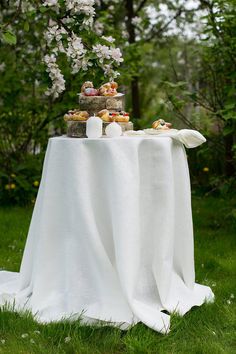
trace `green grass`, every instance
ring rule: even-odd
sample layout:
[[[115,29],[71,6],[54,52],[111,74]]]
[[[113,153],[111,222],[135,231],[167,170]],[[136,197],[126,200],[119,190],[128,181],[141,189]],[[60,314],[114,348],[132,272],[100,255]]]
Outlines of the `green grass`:
[[[194,308],[183,317],[172,316],[170,334],[162,335],[153,331],[142,324],[138,324],[126,332],[110,327],[82,326],[79,321],[55,323],[44,325],[39,324],[33,320],[30,314],[20,314],[1,309],[0,314],[0,353],[45,353],[49,354],[72,353],[104,354],[111,353],[117,354],[122,353],[138,354],[145,353],[149,354],[174,353],[196,353],[200,354],[235,353],[236,349],[234,340],[236,331],[235,324],[235,283],[236,265],[235,244],[236,226],[233,200],[209,197],[205,198],[199,198],[195,196],[193,200],[193,211],[195,235],[195,253],[196,281],[211,286],[216,296],[215,302]],[[32,211],[31,209],[15,208],[0,209],[0,268],[13,271],[19,271],[20,264]],[[22,339],[24,333],[29,335]]]

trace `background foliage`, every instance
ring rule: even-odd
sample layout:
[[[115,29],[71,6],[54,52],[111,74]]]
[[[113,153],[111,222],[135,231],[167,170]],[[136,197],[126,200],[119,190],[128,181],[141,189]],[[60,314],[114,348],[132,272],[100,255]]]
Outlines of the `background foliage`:
[[[236,0],[200,0],[189,6],[189,1],[161,1],[141,0],[107,1],[97,1],[96,22],[97,32],[102,31],[107,35],[112,35],[123,52],[124,62],[120,70],[121,75],[118,80],[121,90],[126,93],[127,100],[126,105],[137,128],[149,127],[152,121],[160,117],[172,122],[176,128],[188,128],[200,130],[207,138],[208,142],[198,149],[188,150],[188,154],[193,187],[200,193],[231,193],[234,186],[236,162],[236,104],[235,95],[236,65]],[[47,51],[43,34],[47,26],[47,13],[43,10],[38,1],[33,2],[36,6],[23,8],[10,6],[11,2],[2,0],[0,4],[1,35],[0,67],[0,204],[25,204],[34,202],[40,180],[43,159],[49,137],[67,132],[62,117],[67,110],[78,107],[77,95],[84,80],[93,80],[98,86],[105,81],[102,71],[80,72],[71,76],[67,62],[62,60],[63,73],[66,79],[66,91],[56,99],[45,96],[45,91],[50,82],[42,60]]]

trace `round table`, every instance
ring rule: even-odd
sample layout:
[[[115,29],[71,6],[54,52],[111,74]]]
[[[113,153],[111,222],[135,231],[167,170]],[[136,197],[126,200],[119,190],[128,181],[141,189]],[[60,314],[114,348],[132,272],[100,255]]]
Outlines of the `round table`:
[[[40,186],[33,213],[19,273],[6,271],[0,271],[0,305],[6,302],[15,304],[15,310],[30,309],[37,321],[45,323],[66,318],[74,320],[80,317],[86,324],[99,320],[126,328],[140,321],[158,332],[168,333],[170,325],[170,313],[176,312],[183,316],[194,305],[200,305],[205,301],[212,301],[214,296],[210,288],[195,283],[193,235],[189,173],[185,150],[182,144],[168,137],[129,137],[90,139],[76,139],[65,137],[58,137],[49,139]]]

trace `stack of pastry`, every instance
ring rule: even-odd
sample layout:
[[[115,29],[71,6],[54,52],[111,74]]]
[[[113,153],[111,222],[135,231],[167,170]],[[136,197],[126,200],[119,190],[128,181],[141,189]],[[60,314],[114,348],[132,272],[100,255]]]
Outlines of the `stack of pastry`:
[[[129,121],[129,113],[128,113],[124,111],[114,112],[116,111],[110,112],[109,110],[105,109],[98,112],[98,116],[105,122],[113,122],[113,121],[117,122],[128,123]]]
[[[124,94],[118,92],[118,84],[113,81],[102,85],[96,89],[91,81],[86,81],[82,86],[81,91],[79,94],[79,105],[80,109],[71,110],[63,116],[67,124],[67,135],[71,137],[86,137],[85,131],[87,119],[91,116],[99,116],[103,121],[103,129],[105,133],[106,126],[112,122],[116,122],[122,127],[122,131],[131,130],[133,129],[133,124],[130,120],[129,113],[125,112]]]
[[[94,88],[93,82],[89,81],[86,81],[82,86],[81,90],[81,94],[82,94],[85,96],[109,96],[111,97],[117,95],[118,84],[116,82],[112,81],[104,84],[99,88],[98,89]]]

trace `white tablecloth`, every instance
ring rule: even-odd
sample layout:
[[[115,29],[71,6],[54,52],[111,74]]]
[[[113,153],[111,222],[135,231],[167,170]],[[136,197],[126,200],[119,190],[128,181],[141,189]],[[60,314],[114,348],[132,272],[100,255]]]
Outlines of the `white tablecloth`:
[[[35,316],[36,320],[44,323],[65,318],[75,319],[82,313],[82,317],[85,321],[94,320],[110,321],[115,325],[129,326],[141,321],[155,330],[161,332],[168,332],[170,324],[170,315],[161,311],[176,312],[183,315],[195,305],[200,305],[205,301],[211,301],[214,296],[210,288],[195,283],[193,238],[189,174],[185,150],[182,144],[167,137],[129,137],[93,139],[76,139],[64,137],[50,138],[46,154],[41,182],[35,206],[19,273],[6,271],[0,271],[0,304],[7,302],[16,309],[30,309]]]

